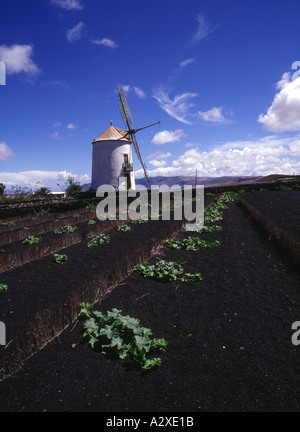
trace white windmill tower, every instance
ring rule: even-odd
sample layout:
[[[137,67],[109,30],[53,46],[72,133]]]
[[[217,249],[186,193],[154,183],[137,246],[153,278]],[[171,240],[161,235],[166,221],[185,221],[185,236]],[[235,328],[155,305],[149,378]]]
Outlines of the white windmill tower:
[[[141,128],[135,130],[134,125],[125,96],[124,91],[122,87],[118,87],[119,91],[119,107],[126,126],[127,130],[121,129],[116,127],[111,123],[109,128],[93,141],[93,153],[92,180],[91,190],[97,190],[99,186],[106,185],[111,185],[120,190],[135,190],[135,183],[131,144],[133,144],[134,149],[142,166],[147,184],[149,181],[146,167],[142,160],[135,134],[141,130],[159,124],[160,122]],[[126,180],[121,182],[120,179]]]

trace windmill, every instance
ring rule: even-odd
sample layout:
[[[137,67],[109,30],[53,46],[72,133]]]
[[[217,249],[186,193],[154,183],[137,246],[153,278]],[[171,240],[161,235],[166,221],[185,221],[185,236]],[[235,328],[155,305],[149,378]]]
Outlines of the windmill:
[[[156,125],[161,123],[157,122],[153,124],[137,129],[134,126],[133,120],[131,115],[125,95],[123,87],[118,86],[119,94],[119,105],[120,111],[126,127],[128,128],[127,132],[123,138],[129,135],[135,151],[143,169],[146,182],[149,183],[149,180],[146,166],[143,161],[140,153],[139,148],[135,134],[139,131]]]
[[[118,86],[119,92],[119,105],[122,117],[126,126],[126,130],[114,126],[111,121],[109,127],[99,136],[93,140],[92,175],[92,180],[91,189],[96,190],[101,186],[108,185],[123,191],[135,189],[135,182],[133,166],[132,148],[132,144],[143,169],[145,179],[148,184],[149,182],[146,165],[143,162],[135,134],[139,131],[161,123],[159,122],[137,129],[135,127],[133,121],[126,99],[123,87]]]

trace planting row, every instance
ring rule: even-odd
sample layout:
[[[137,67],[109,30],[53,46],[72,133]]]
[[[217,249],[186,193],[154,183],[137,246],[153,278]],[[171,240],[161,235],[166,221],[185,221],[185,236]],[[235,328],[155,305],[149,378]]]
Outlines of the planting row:
[[[277,241],[289,255],[290,255],[300,264],[300,221],[299,217],[300,207],[300,195],[299,191],[285,191],[283,192],[270,192],[248,193],[242,195],[239,200],[242,205],[257,221],[269,234],[269,238]]]

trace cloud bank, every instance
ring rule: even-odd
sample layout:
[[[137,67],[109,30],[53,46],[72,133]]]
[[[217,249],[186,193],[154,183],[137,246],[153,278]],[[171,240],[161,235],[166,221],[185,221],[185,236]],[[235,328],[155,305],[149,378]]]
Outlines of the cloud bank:
[[[148,170],[149,176],[194,176],[197,168],[199,176],[215,177],[224,176],[261,176],[274,173],[291,175],[300,172],[300,135],[295,137],[282,137],[277,135],[273,135],[254,140],[250,140],[229,142],[216,147],[210,151],[202,151],[197,148],[191,148],[175,159],[168,164],[160,164],[160,159],[152,155],[151,164],[154,168]],[[137,178],[143,177],[143,171],[140,169],[135,173]]]
[[[300,76],[291,82],[289,73],[285,73],[277,84],[276,89],[279,90],[274,99],[266,114],[259,114],[258,122],[262,124],[265,130],[276,133],[279,133],[289,131],[296,131],[300,130]]]

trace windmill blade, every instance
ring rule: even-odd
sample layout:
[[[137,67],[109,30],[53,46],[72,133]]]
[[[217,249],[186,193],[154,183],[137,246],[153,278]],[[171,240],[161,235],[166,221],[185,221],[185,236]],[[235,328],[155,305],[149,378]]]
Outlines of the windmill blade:
[[[119,90],[119,107],[125,124],[128,128],[130,130],[134,129],[134,125],[132,117],[128,106],[123,88],[118,86]]]
[[[130,135],[133,146],[144,171],[144,176],[148,184],[149,180],[146,166],[143,161],[141,156],[135,135],[135,133],[139,131],[155,125],[161,123],[159,122],[139,129],[135,129],[132,117],[128,106],[123,87],[118,86],[119,92],[119,106],[124,122],[128,129],[128,130],[125,136]]]
[[[149,182],[149,180],[146,166],[143,161],[141,156],[140,153],[137,141],[135,135],[136,134],[132,134],[131,136],[133,145],[136,153],[144,171],[144,176],[147,182],[148,184]]]
[[[143,161],[142,158],[136,138],[134,134],[131,135],[132,141],[132,143],[135,151],[139,160],[141,165],[142,165],[144,172],[144,176],[148,184],[149,182],[148,174],[146,166]]]

